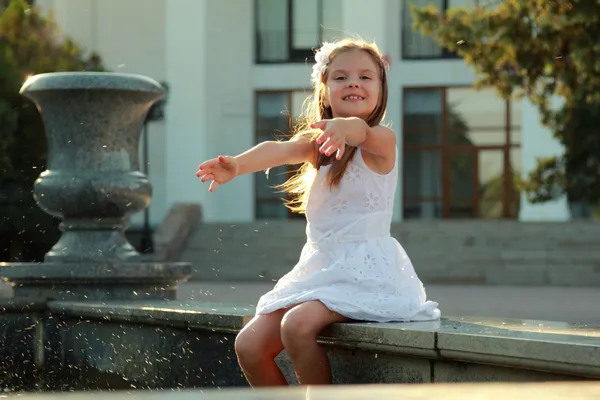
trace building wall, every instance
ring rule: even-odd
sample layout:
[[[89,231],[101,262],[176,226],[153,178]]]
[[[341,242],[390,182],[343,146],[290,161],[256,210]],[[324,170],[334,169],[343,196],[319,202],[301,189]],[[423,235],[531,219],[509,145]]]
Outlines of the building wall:
[[[239,222],[254,220],[255,205],[255,177],[251,175],[240,177],[209,195],[207,184],[200,184],[194,175],[199,162],[220,154],[238,154],[255,144],[255,92],[269,90],[310,90],[310,63],[280,64],[254,64],[255,39],[254,0],[98,0],[37,0],[45,10],[53,9],[59,24],[64,32],[86,47],[100,53],[110,70],[140,73],[168,83],[170,91],[165,122],[153,123],[150,128],[150,178],[155,188],[151,211],[151,223],[158,223],[171,205],[177,202],[198,202],[202,204],[204,221]],[[430,86],[471,86],[475,78],[472,71],[459,59],[421,60],[403,60],[401,54],[402,6],[397,0],[370,0],[367,15],[362,0],[340,0],[339,13],[331,15],[327,33],[332,37],[358,34],[367,39],[376,40],[383,52],[390,56],[388,119],[398,134],[400,147],[403,139],[402,122],[403,88]],[[552,154],[561,150],[547,131],[540,127],[535,109],[525,103],[521,107],[521,125],[524,132],[520,163],[526,168],[532,168],[535,157]],[[530,205],[522,197],[520,218],[524,220],[564,220],[569,218],[564,200],[539,206]],[[402,185],[400,181],[396,198],[396,220],[402,219]],[[141,213],[131,222],[135,225],[141,223]]]
[[[64,34],[71,37],[87,51],[94,51],[100,54],[107,69],[114,72],[137,73],[148,76],[159,81],[166,81],[166,69],[165,0],[88,0],[37,0],[36,3],[46,12],[52,11],[57,23]],[[167,212],[166,195],[166,168],[165,147],[166,139],[164,122],[153,122],[148,125],[149,149],[149,177],[153,185],[154,192],[150,209],[150,220],[153,225],[159,223]],[[139,213],[132,218],[132,226],[140,225],[143,220],[143,213]],[[141,150],[140,161],[144,162]]]
[[[219,220],[224,221],[250,220],[252,216],[253,196],[252,176],[244,176],[223,187],[213,194],[207,193],[208,185],[200,184],[194,175],[200,162],[221,154],[234,154],[244,151],[253,144],[252,33],[253,2],[230,0],[209,1],[203,0],[180,0],[167,3],[167,79],[172,88],[172,97],[167,109],[167,207],[177,202],[201,202],[203,209],[203,218],[207,221]]]

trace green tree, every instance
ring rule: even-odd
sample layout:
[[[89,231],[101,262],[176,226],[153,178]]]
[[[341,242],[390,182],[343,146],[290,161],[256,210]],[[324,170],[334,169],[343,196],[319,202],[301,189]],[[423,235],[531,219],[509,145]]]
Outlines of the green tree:
[[[103,70],[99,56],[95,54],[86,55],[70,38],[63,38],[51,14],[45,17],[37,7],[24,0],[12,0],[9,5],[0,15],[0,238],[0,258],[12,260],[37,260],[58,237],[57,222],[38,208],[34,201],[32,193],[33,182],[45,168],[47,151],[43,124],[39,112],[31,102],[19,94],[19,89],[29,76],[42,73],[68,71]]]
[[[488,4],[468,9],[450,9],[445,14],[431,6],[421,8],[411,7],[415,28],[432,37],[442,46],[457,53],[479,75],[475,87],[494,87],[501,96],[526,96],[538,109],[543,124],[549,128],[566,150],[563,156],[540,159],[536,167],[521,184],[531,202],[544,202],[566,194],[570,201],[597,204],[600,199],[600,68],[600,3],[596,0],[507,0],[502,1],[479,1]],[[559,107],[552,107],[552,98],[559,98],[562,102]]]

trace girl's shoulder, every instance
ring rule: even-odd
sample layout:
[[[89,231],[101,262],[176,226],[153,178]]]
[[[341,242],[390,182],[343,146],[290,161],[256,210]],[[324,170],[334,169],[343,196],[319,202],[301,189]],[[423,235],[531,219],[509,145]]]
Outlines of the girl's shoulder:
[[[399,153],[397,147],[395,153],[395,159],[392,167],[390,170],[389,166],[381,162],[381,158],[373,156],[368,152],[364,151],[360,148],[357,148],[357,150],[352,161],[358,166],[366,169],[375,174],[379,176],[386,176],[397,172],[398,166],[398,155]]]

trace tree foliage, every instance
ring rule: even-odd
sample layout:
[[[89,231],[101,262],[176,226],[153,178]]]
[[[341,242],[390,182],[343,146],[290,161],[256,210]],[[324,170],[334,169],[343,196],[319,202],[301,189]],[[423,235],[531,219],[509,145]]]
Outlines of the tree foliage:
[[[548,127],[565,149],[564,155],[539,160],[536,168],[528,174],[523,186],[531,202],[545,202],[566,193],[570,201],[599,203],[600,197],[600,2],[593,0],[506,0],[492,2],[469,9],[452,9],[443,13],[431,6],[421,8],[411,7],[415,28],[432,37],[442,46],[457,53],[479,75],[475,87],[492,86],[502,97],[525,96],[537,107],[541,116],[541,122]],[[551,101],[559,98],[562,104],[557,107]]]
[[[45,239],[52,232],[56,235],[56,223],[35,205],[32,194],[33,182],[45,168],[47,151],[43,124],[39,113],[34,104],[19,94],[20,88],[28,76],[50,72],[96,70],[103,70],[99,56],[95,54],[85,55],[82,49],[72,40],[62,35],[51,15],[43,16],[38,7],[30,5],[26,0],[12,0],[9,5],[0,15],[0,237],[9,242],[1,243],[0,253],[11,253],[10,259],[16,259],[26,249],[35,247],[35,241]]]

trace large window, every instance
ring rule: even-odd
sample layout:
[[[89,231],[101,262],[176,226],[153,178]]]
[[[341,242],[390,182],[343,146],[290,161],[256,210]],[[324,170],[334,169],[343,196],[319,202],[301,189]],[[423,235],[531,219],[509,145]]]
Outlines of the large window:
[[[516,218],[519,210],[519,196],[515,187],[515,178],[520,175],[521,165],[520,101],[503,100],[491,89],[457,88],[431,88],[405,89],[403,104],[404,176],[403,180],[404,218],[434,219],[439,218]]]
[[[256,24],[256,61],[260,63],[270,63],[303,62],[314,55],[313,49],[318,48],[323,41],[328,41],[343,35],[341,28],[341,14],[342,0],[255,0]]]
[[[491,6],[498,0],[406,0],[402,2],[402,22],[401,26],[402,44],[401,54],[403,59],[428,59],[457,58],[456,54],[447,50],[439,45],[429,36],[423,36],[418,31],[413,28],[413,20],[410,11],[410,5],[411,3],[418,7],[423,7],[431,5],[444,12],[451,8],[472,8],[476,6],[480,6],[484,7]]]
[[[290,132],[290,128],[300,114],[304,102],[311,92],[299,91],[292,91],[280,92],[271,91],[269,92],[257,92],[256,97],[256,107],[255,124],[256,128],[255,139],[257,144],[264,141],[280,139],[286,139]],[[255,192],[256,198],[255,219],[267,219],[302,218],[303,216],[290,213],[283,203],[282,199],[285,195],[273,187],[285,182],[299,166],[280,166],[269,171],[268,178],[264,172],[255,173]]]

